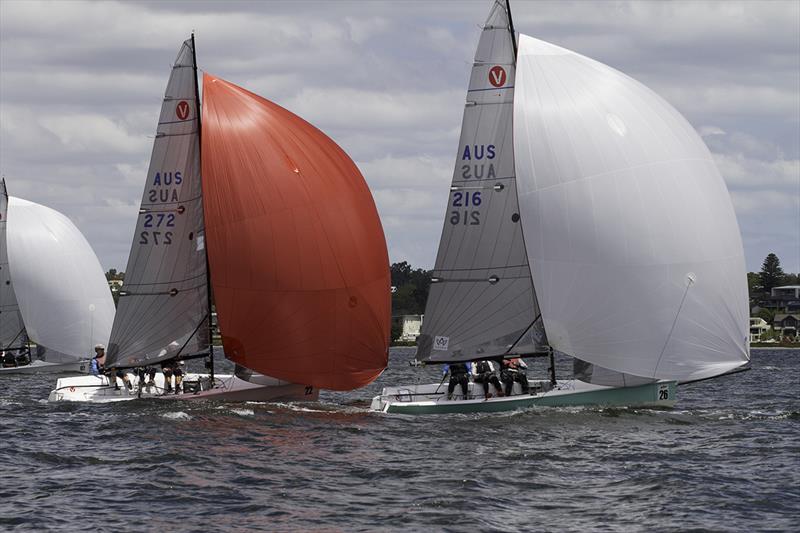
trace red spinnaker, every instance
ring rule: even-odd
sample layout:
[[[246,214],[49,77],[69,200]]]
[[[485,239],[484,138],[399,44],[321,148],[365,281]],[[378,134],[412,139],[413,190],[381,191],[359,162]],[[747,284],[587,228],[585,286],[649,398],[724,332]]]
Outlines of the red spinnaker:
[[[314,126],[279,106],[225,80],[204,73],[202,121],[202,177],[206,233],[212,285],[226,356],[239,364],[272,377],[325,389],[350,390],[371,383],[387,365],[391,313],[389,264],[385,238],[372,195],[358,168],[343,150]]]

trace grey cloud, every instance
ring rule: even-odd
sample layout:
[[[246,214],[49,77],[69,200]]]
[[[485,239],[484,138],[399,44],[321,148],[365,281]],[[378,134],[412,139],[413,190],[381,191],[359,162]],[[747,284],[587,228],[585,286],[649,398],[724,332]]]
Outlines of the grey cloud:
[[[462,2],[309,2],[26,2],[6,0],[0,3],[0,164],[13,194],[55,207],[72,218],[93,244],[104,266],[124,269],[160,104],[172,60],[191,29],[197,30],[199,66],[285,106],[326,132],[357,161],[374,193],[388,239],[391,259],[431,267],[443,221],[449,179],[452,173],[467,81],[479,30],[490,5],[489,0]],[[731,189],[743,233],[749,269],[758,269],[766,252],[778,252],[787,270],[800,271],[800,214],[790,201],[800,197],[800,97],[800,6],[795,2],[516,2],[512,4],[517,29],[602,61],[645,83],[676,106],[697,127],[715,127],[727,133],[705,137]]]

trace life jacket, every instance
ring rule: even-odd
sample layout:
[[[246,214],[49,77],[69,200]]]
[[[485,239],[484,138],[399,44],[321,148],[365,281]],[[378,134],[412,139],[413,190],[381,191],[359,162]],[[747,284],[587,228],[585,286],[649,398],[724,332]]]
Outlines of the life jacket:
[[[486,373],[491,372],[493,371],[490,365],[487,361],[479,361],[476,365],[476,370],[478,374]]]
[[[91,359],[90,369],[90,373],[94,375],[96,375],[100,374],[100,371],[98,362],[96,358]]]
[[[468,370],[466,364],[462,363],[454,363],[449,365],[449,369],[452,377],[453,376],[464,374],[468,374]]]

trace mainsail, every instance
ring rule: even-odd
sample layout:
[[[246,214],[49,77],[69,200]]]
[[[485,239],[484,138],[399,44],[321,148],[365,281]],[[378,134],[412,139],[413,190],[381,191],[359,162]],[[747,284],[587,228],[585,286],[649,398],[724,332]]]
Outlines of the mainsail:
[[[28,335],[40,348],[44,359],[51,362],[64,362],[90,357],[95,344],[108,342],[114,315],[114,304],[104,273],[94,252],[82,234],[66,216],[50,208],[10,196],[8,206],[7,241],[11,280]]]
[[[327,389],[344,390],[363,386],[376,378],[387,365],[390,319],[390,284],[387,249],[380,221],[369,189],[353,161],[333,141],[309,123],[277,105],[224,80],[205,74],[203,80],[202,174],[211,278],[226,356],[240,365],[277,378]]]
[[[496,0],[482,31],[474,61],[463,119],[457,158],[445,220],[418,345],[417,359],[429,361],[453,361],[543,351],[547,343],[539,313],[523,239],[523,231],[517,197],[512,130],[515,72],[515,40],[506,0]]]
[[[729,194],[706,146],[685,118],[651,90],[610,67],[570,51],[523,35],[519,41],[514,118],[514,141],[521,213],[531,268],[549,340],[554,349],[611,370],[651,378],[685,381],[720,375],[749,361],[747,338],[748,301],[742,242]]]
[[[7,246],[7,223],[8,197],[4,178],[0,183],[0,350],[18,348],[24,345],[27,340],[25,330],[10,275]]]
[[[196,72],[191,38],[184,42],[174,64],[163,101],[145,186],[108,350],[107,366],[126,367],[142,366],[182,355],[191,355],[207,350],[210,342],[208,326],[209,315],[206,259],[200,174],[199,127]]]

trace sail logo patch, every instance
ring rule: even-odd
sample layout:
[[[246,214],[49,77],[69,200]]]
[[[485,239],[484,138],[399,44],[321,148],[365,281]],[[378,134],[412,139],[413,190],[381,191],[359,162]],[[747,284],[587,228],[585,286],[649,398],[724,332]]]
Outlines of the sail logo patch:
[[[507,76],[506,72],[504,68],[500,66],[493,66],[489,71],[489,81],[493,86],[498,88],[503,86],[506,82]]]
[[[441,336],[436,336],[434,340],[433,347],[434,350],[441,350],[443,351],[448,349],[449,341],[449,337]]]
[[[177,103],[175,111],[177,117],[181,120],[186,120],[189,115],[189,105],[187,101],[181,101]]]

